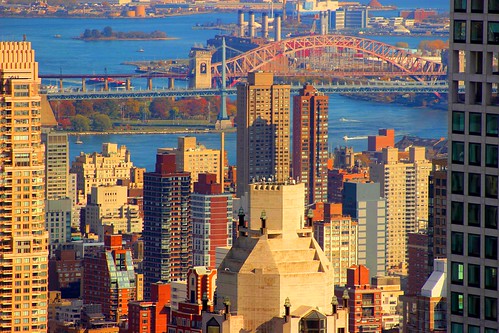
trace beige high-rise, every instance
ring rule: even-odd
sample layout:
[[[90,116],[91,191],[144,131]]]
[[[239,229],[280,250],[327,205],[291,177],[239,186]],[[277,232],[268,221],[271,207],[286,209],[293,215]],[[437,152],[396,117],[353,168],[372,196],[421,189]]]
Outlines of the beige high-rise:
[[[386,207],[387,243],[386,249],[387,255],[387,268],[403,268],[406,262],[407,250],[407,237],[408,233],[416,232],[420,227],[427,225],[428,215],[428,178],[432,167],[431,163],[425,157],[425,147],[411,147],[409,151],[409,159],[399,161],[398,148],[383,148],[381,162],[370,165],[370,174],[371,180],[381,184],[381,196],[386,199]]]
[[[288,180],[290,173],[290,85],[277,85],[273,83],[273,73],[253,72],[248,74],[248,83],[237,87],[237,196],[241,197],[248,189],[248,185],[252,182],[270,178],[274,181],[281,182]]]
[[[0,288],[0,332],[47,332],[47,279],[48,237],[44,224],[44,147],[41,143],[41,109],[40,105],[38,67],[30,42],[0,42]]]

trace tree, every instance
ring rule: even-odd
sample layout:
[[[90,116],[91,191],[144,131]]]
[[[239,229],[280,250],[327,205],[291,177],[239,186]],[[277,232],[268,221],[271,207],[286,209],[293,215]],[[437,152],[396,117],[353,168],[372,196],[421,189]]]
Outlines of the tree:
[[[149,109],[149,103],[145,102],[147,103],[141,103],[139,111],[141,119],[144,121],[151,117],[151,113]]]
[[[124,105],[124,110],[126,115],[131,118],[135,119],[139,119],[140,117],[140,103],[138,100],[132,99],[127,99]]]
[[[73,130],[77,131],[78,132],[85,132],[90,130],[90,120],[89,118],[82,115],[77,115],[71,118],[71,123]]]
[[[149,108],[150,114],[153,118],[158,119],[167,119],[169,115],[169,110],[174,106],[172,105],[176,103],[171,103],[170,99],[164,98],[156,98],[150,103]]]
[[[75,104],[76,113],[82,115],[86,116],[90,116],[94,111],[93,110],[93,106],[92,102],[85,100],[78,100],[80,101],[76,101]]]
[[[112,124],[111,120],[108,115],[95,113],[92,117],[92,128],[93,130],[102,132],[105,131],[112,129]]]
[[[107,26],[103,29],[102,34],[103,36],[108,37],[112,37],[113,35],[113,31],[111,27],[109,26]]]
[[[93,109],[94,111],[99,113],[108,115],[110,118],[115,119],[120,117],[120,107],[118,103],[114,100],[108,99],[104,99],[102,100],[98,100],[94,101],[93,105]]]
[[[405,48],[405,49],[409,48],[409,44],[406,42],[402,42],[398,41],[400,42],[396,42],[395,46],[399,48]]]

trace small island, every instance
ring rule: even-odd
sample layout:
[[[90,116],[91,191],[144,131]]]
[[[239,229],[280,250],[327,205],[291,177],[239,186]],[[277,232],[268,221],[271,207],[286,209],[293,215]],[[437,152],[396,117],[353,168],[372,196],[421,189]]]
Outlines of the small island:
[[[159,31],[154,31],[149,33],[145,32],[138,31],[124,32],[119,32],[113,31],[111,27],[107,26],[101,32],[97,29],[86,29],[83,34],[74,38],[77,39],[87,41],[115,40],[172,40],[177,38],[169,37],[165,32]]]

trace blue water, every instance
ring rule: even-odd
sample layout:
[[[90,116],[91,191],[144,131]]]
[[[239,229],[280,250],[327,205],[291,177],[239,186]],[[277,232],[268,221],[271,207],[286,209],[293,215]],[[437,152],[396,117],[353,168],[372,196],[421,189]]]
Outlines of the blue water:
[[[27,19],[9,18],[0,18],[0,40],[21,40],[24,33],[31,42],[39,65],[40,73],[103,73],[105,69],[110,73],[128,73],[134,71],[133,67],[122,65],[124,61],[186,58],[192,44],[204,44],[207,39],[213,37],[219,31],[207,30],[192,30],[191,27],[197,23],[213,22],[220,17],[224,23],[236,22],[236,14],[218,13],[155,19],[54,19],[32,18]],[[446,111],[404,107],[396,105],[354,100],[335,95],[330,97],[329,134],[331,147],[345,145],[344,136],[353,137],[363,137],[376,134],[379,128],[395,128],[399,139],[401,135],[415,135],[432,138],[446,136],[447,128]],[[156,149],[160,147],[176,147],[177,135],[147,134],[149,135],[129,135],[83,136],[83,145],[74,145],[75,137],[70,138],[71,160],[82,151],[87,152],[101,151],[102,142],[113,142],[126,145],[130,150],[135,165],[153,170]],[[166,41],[121,41],[83,42],[72,38],[79,35],[86,29],[102,29],[106,26],[111,26],[114,31],[147,31],[160,30],[179,39]],[[236,163],[236,133],[228,133],[226,137],[226,147],[231,165]],[[211,148],[219,148],[219,135],[204,133],[197,136],[199,142]],[[357,151],[365,150],[367,146],[367,139],[357,139],[346,142]],[[417,46],[423,37],[402,37],[412,47]],[[376,36],[372,38],[393,44],[400,39],[396,37]],[[420,0],[418,6],[427,7]],[[62,38],[54,38],[55,34],[60,34]],[[144,49],[143,53],[136,52],[140,48]]]

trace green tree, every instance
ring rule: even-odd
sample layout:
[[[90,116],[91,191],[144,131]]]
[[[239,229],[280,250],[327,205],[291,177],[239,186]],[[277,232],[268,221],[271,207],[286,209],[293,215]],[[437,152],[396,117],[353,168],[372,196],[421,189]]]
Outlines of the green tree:
[[[126,115],[131,118],[135,119],[139,119],[140,117],[140,102],[134,99],[127,99],[124,105],[124,110]]]
[[[94,111],[99,113],[108,115],[111,119],[116,119],[120,117],[120,108],[119,103],[114,100],[108,99],[104,99],[102,100],[98,100],[94,101],[93,105],[93,109]]]
[[[111,27],[109,26],[107,26],[103,29],[102,34],[103,36],[108,37],[112,37],[113,35],[113,31]]]
[[[92,128],[93,130],[102,132],[105,131],[112,129],[112,124],[111,120],[108,115],[96,113],[92,116]]]
[[[71,118],[71,123],[73,130],[77,131],[78,132],[85,132],[90,130],[90,120],[89,118],[82,115],[77,115]]]
[[[93,107],[93,103],[89,101],[85,100],[80,100],[75,102],[75,107],[76,113],[80,115],[89,116],[94,112]]]
[[[144,102],[146,103],[141,103],[139,111],[140,117],[143,121],[147,121],[151,116],[151,113],[149,109],[150,105],[149,104],[151,103]]]

